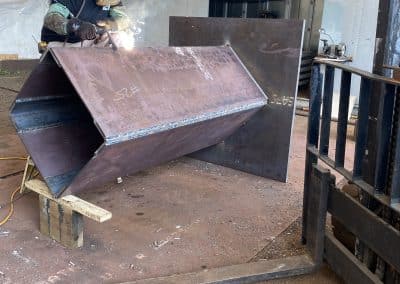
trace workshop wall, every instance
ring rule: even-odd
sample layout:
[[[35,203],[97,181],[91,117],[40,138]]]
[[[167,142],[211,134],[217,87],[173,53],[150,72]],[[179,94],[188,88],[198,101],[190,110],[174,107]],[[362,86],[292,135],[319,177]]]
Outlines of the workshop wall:
[[[0,54],[18,54],[20,58],[37,58],[38,56],[36,40],[40,40],[40,32],[43,21],[43,17],[48,7],[48,0],[0,0],[0,39]]]
[[[192,16],[207,17],[209,10],[209,0],[130,0],[125,2],[133,22],[133,29],[135,36],[135,46],[164,46],[168,45],[169,33],[169,16]]]
[[[351,1],[345,0],[325,0],[322,24],[327,33],[331,35],[335,43],[345,42],[348,49],[347,54],[353,58],[353,62],[348,65],[368,71],[372,71],[375,46],[375,42],[379,1],[373,0],[355,0]],[[323,34],[321,37],[326,38]]]
[[[400,66],[400,18],[397,16],[400,15],[400,1],[392,1],[390,5],[391,5],[389,14],[390,24],[389,30],[387,36],[386,51],[385,60],[385,64],[391,66]]]
[[[325,0],[322,23],[322,27],[333,39],[335,43],[345,43],[347,47],[346,55],[353,58],[352,62],[345,64],[367,71],[372,72],[375,52],[375,43],[379,2],[375,0]],[[352,98],[350,103],[353,106],[358,104],[358,96],[360,88],[360,78],[353,75],[351,92]],[[334,106],[333,117],[337,117],[337,111],[339,100],[340,71],[337,71],[335,78],[334,101]],[[330,39],[326,35],[321,35],[321,38]]]
[[[131,0],[127,1],[123,1],[126,5],[132,20],[132,28],[134,32],[135,42],[135,46],[163,46],[168,45],[169,16],[208,16],[209,1],[201,0]],[[40,40],[40,32],[45,14],[48,6],[48,0],[0,0],[0,15],[1,19],[0,24],[0,54],[18,54],[20,58],[38,58],[37,45],[36,40]]]

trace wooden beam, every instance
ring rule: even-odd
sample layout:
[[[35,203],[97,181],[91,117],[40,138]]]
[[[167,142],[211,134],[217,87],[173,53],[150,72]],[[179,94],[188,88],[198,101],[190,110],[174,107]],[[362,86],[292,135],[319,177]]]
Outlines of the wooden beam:
[[[35,192],[49,200],[53,201],[61,206],[65,209],[69,209],[97,222],[102,223],[112,218],[112,213],[106,210],[72,195],[69,195],[59,199],[53,197],[50,191],[47,186],[43,181],[35,179],[36,180],[30,180],[25,183],[25,187],[30,190]]]
[[[78,248],[83,246],[83,218],[82,214],[76,212],[69,208],[64,207],[56,202],[41,195],[39,195],[40,223],[40,232],[65,246],[69,248]]]
[[[0,61],[9,60],[18,60],[18,54],[0,54]]]
[[[27,161],[25,165],[25,168],[22,180],[20,189],[20,193],[22,194],[26,191],[25,182],[32,179],[36,168],[30,156],[28,156]]]

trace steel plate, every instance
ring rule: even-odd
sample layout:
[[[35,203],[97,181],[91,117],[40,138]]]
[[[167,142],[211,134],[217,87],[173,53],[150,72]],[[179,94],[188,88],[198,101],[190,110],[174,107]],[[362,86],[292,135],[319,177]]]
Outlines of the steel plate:
[[[11,116],[20,136],[47,184],[55,196],[75,193],[95,187],[120,176],[134,173],[221,142],[234,132],[267,103],[267,99],[263,92],[249,75],[232,49],[228,47],[215,47],[167,48],[138,48],[130,52],[93,48],[55,48],[48,52],[26,83],[12,108]]]
[[[221,144],[199,152],[192,157],[281,181],[287,181],[291,138],[293,124],[303,37],[304,21],[294,20],[277,20],[255,19],[170,17],[170,46],[213,46],[230,45],[269,98],[269,105],[255,116],[245,125]]]

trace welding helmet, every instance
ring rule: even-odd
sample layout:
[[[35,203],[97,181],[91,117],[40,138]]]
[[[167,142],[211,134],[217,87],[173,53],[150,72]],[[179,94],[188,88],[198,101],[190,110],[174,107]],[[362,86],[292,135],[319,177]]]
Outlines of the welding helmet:
[[[108,6],[110,7],[118,5],[121,3],[121,0],[96,0],[96,4],[99,6],[103,6],[101,7]]]

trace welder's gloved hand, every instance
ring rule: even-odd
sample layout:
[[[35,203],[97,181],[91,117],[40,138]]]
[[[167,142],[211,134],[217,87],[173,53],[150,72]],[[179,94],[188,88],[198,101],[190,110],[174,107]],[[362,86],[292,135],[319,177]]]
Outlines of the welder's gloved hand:
[[[74,35],[78,37],[82,40],[91,40],[95,39],[97,35],[96,26],[88,22],[81,21],[81,20],[75,18],[70,20],[69,20],[67,24],[67,33],[71,35]]]
[[[121,2],[121,0],[96,0],[96,4],[99,6],[103,6],[101,7],[107,6],[111,6],[111,7],[119,5]]]

